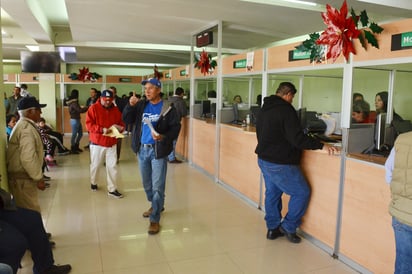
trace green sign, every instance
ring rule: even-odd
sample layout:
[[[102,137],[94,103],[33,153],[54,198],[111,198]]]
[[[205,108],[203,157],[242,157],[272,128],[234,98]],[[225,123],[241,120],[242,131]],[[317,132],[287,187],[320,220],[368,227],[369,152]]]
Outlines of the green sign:
[[[170,73],[165,73],[165,78],[171,78],[170,75]]]
[[[311,52],[309,51],[293,50],[293,54],[292,56],[293,60],[299,60],[310,59],[310,56]]]
[[[186,70],[181,70],[180,72],[180,76],[186,76]]]
[[[401,47],[411,47],[412,45],[412,32],[408,32],[406,33],[402,33],[401,36]]]
[[[240,59],[242,60],[237,60],[233,62],[233,68],[237,69],[238,68],[246,68],[246,59]]]
[[[119,82],[132,82],[132,78],[128,78],[130,77],[126,78],[119,78]]]

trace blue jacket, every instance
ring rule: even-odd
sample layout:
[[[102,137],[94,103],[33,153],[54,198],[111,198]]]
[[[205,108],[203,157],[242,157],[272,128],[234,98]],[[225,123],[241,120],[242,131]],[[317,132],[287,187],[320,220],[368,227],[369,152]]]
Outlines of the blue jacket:
[[[162,108],[160,117],[155,129],[159,134],[163,135],[163,138],[155,143],[155,155],[156,159],[163,158],[169,155],[173,148],[173,140],[177,138],[181,127],[179,117],[174,106],[166,101],[163,101],[164,103]],[[135,124],[132,134],[132,148],[135,153],[138,153],[141,145],[142,123],[143,112],[145,107],[149,102],[145,100],[141,100],[133,107],[128,104],[125,107],[122,114],[123,121],[127,124]]]

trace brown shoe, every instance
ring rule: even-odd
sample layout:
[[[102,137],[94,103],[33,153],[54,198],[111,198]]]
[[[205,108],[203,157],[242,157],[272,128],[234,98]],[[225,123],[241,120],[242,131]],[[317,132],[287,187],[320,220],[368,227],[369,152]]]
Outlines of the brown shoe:
[[[160,230],[160,226],[159,223],[154,222],[150,222],[150,227],[149,225],[148,233],[151,235],[157,234]]]
[[[168,162],[171,163],[182,163],[182,161],[177,159],[175,159],[171,161]]]
[[[153,208],[151,207],[141,215],[145,218],[151,217],[150,216],[153,210]],[[161,211],[162,212],[166,209],[163,207]]]

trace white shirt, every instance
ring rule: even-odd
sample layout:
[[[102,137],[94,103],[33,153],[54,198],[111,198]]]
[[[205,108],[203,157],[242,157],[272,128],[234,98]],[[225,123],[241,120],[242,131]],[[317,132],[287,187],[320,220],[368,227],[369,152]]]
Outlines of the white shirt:
[[[392,180],[392,173],[394,168],[395,156],[395,148],[392,148],[390,153],[385,163],[385,178],[387,183],[390,184]]]

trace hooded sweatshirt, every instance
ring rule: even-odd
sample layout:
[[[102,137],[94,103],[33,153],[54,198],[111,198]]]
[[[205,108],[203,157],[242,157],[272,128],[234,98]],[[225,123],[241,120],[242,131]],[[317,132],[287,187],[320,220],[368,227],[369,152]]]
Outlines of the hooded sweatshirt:
[[[277,95],[272,95],[264,99],[264,104],[257,118],[256,129],[258,143],[255,152],[260,159],[277,164],[299,165],[303,149],[322,149],[323,145],[320,141],[305,134],[302,129],[296,111],[292,105]]]

